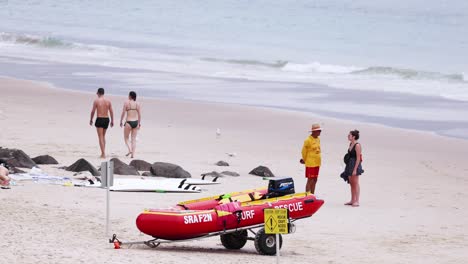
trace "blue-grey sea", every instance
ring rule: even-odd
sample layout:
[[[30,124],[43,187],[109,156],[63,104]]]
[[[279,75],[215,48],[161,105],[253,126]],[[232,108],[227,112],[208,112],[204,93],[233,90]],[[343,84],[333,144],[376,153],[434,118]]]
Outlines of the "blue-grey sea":
[[[144,96],[172,98],[263,106],[303,111],[325,116],[433,132],[453,137],[468,138],[468,0],[441,1],[437,0],[241,0],[121,0],[117,1],[101,0],[62,1],[52,0],[0,0],[0,75],[24,79],[46,81],[63,88],[94,92],[101,85],[111,94],[126,94],[131,89]]]

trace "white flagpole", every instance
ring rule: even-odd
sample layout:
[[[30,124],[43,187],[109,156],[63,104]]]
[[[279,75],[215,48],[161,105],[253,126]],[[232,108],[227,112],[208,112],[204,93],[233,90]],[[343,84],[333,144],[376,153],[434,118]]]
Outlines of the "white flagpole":
[[[110,179],[109,175],[110,173],[110,166],[109,162],[106,162],[106,236],[109,237],[109,227],[110,203],[110,191],[109,193]]]

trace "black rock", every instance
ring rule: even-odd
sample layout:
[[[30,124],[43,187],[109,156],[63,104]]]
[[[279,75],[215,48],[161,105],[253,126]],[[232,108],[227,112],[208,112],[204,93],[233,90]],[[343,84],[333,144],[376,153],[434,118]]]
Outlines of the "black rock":
[[[267,177],[275,177],[274,175],[268,167],[262,166],[258,166],[250,172],[248,173],[250,174],[258,176]]]
[[[42,156],[38,156],[32,159],[36,164],[58,164],[58,163],[56,159],[49,155],[40,155]]]
[[[112,158],[111,161],[113,161],[114,165],[114,174],[123,175],[139,175],[139,173],[136,168],[133,167],[128,165],[116,158]]]
[[[229,166],[229,163],[228,163],[224,161],[219,161],[214,165],[221,166]]]
[[[65,169],[68,171],[80,172],[81,171],[88,171],[94,176],[99,176],[101,175],[99,171],[85,159],[81,158],[74,163]]]
[[[228,171],[224,171],[220,173],[223,175],[232,176],[232,177],[236,177],[240,176],[240,174],[236,172]]]
[[[21,173],[26,173],[26,172],[20,169],[15,167],[11,167],[10,170],[12,174]]]
[[[4,159],[10,167],[31,168],[37,165],[36,164],[26,153],[25,154],[22,150],[16,149],[0,148],[0,159]]]
[[[153,175],[157,176],[173,178],[191,178],[191,174],[179,166],[174,164],[161,162],[156,162],[154,163],[153,163],[150,170]]]
[[[132,160],[129,165],[135,168],[140,171],[150,171],[151,165],[151,164],[143,160]]]
[[[206,176],[213,177],[222,177],[226,176],[218,172],[214,171],[210,172],[204,173],[201,174],[203,180]]]

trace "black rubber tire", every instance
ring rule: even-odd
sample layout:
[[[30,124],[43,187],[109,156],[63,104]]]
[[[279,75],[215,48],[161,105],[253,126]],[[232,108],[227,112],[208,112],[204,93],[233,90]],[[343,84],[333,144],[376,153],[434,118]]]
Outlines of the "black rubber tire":
[[[242,230],[233,233],[225,234],[220,236],[222,245],[227,249],[233,249],[235,250],[240,249],[246,245],[248,235],[247,230]]]
[[[276,253],[276,235],[274,234],[265,234],[265,232],[264,227],[257,232],[255,239],[255,247],[258,253],[262,254],[263,255],[275,255]],[[283,235],[279,234],[280,248],[281,250],[282,244],[282,236]]]

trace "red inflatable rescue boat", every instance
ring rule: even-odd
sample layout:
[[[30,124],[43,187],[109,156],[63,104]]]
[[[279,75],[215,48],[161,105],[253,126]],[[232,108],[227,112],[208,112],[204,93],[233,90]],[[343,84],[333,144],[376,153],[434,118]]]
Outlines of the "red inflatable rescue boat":
[[[294,193],[294,183],[292,178],[271,179],[267,188],[255,189],[182,202],[172,209],[147,209],[136,218],[136,225],[140,231],[153,237],[154,239],[142,242],[151,247],[156,247],[161,243],[166,243],[183,240],[220,235],[223,246],[229,249],[241,249],[249,239],[254,240],[257,251],[262,254],[271,255],[276,254],[276,238],[274,234],[266,234],[264,227],[264,209],[270,208],[274,209],[283,208],[288,210],[288,232],[292,233],[294,221],[312,216],[325,202],[311,193]],[[122,244],[115,236],[109,242]],[[248,237],[248,230],[255,234],[254,238]],[[279,234],[279,248],[282,244],[282,236]],[[260,228],[258,232],[253,231],[254,228]]]
[[[309,193],[301,193],[249,202],[242,203],[238,202],[232,202],[216,206],[213,210],[165,210],[153,209],[147,210],[140,214],[135,222],[140,231],[156,238],[171,240],[180,240],[204,236],[214,232],[239,228],[257,225],[264,223],[264,215],[263,210],[267,208],[283,208],[288,209],[290,219],[298,219],[312,216],[323,204],[323,200],[318,199],[313,195]]]

